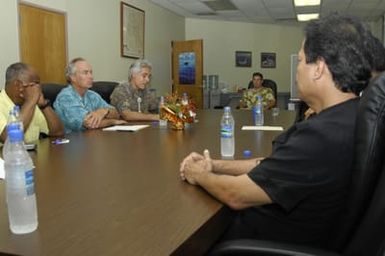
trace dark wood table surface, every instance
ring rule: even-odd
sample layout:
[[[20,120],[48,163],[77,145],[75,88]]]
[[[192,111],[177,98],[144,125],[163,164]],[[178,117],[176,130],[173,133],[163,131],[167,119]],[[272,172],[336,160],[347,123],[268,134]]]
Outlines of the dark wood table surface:
[[[54,146],[48,138],[38,142],[37,151],[31,153],[35,166],[35,183],[37,199],[39,227],[35,232],[24,235],[15,235],[10,233],[5,200],[4,181],[0,179],[0,252],[24,255],[201,255],[212,245],[225,228],[231,216],[231,211],[199,187],[189,185],[179,179],[179,164],[184,157],[192,151],[202,152],[205,148],[209,149],[213,158],[220,158],[220,146],[219,127],[222,110],[205,110],[198,113],[199,122],[191,125],[182,131],[161,128],[151,123],[149,128],[134,132],[110,132],[97,130],[67,135],[71,143]],[[241,131],[241,125],[252,125],[251,111],[242,110],[233,111],[236,123],[236,158],[243,158],[242,153],[245,149],[251,150],[254,156],[268,155],[271,150],[271,141],[280,132],[272,131]],[[265,113],[265,125],[280,125],[288,128],[294,120],[294,113],[281,110],[279,117],[272,117],[270,112]]]

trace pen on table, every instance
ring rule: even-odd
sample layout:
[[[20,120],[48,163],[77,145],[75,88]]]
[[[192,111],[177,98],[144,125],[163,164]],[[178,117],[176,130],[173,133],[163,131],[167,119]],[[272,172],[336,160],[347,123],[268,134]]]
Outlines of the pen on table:
[[[61,144],[69,143],[69,139],[56,139],[51,142],[56,145]]]

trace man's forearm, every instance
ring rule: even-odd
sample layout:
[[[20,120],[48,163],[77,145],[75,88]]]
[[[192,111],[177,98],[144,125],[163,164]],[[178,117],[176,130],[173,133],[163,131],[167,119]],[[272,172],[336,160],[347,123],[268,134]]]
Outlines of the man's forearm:
[[[60,119],[56,114],[52,108],[53,107],[47,106],[45,108],[41,110],[43,113],[46,119],[48,125],[49,131],[49,136],[63,136],[64,134],[64,126]]]
[[[105,118],[112,119],[120,119],[120,115],[118,111],[114,108],[110,108],[108,109],[108,113],[105,117]]]
[[[125,110],[123,112],[122,110],[121,116],[124,120],[129,121],[155,121],[159,120],[159,115],[155,114],[150,114],[137,112]]]
[[[23,124],[23,125],[25,132],[28,128],[33,117],[36,105],[37,104],[35,104],[31,102],[27,101],[21,106],[20,113],[20,120]]]
[[[262,158],[253,158],[255,159],[241,160],[213,160],[213,171],[216,173],[220,174],[224,174],[236,176],[241,175],[247,173],[252,169],[257,166]]]

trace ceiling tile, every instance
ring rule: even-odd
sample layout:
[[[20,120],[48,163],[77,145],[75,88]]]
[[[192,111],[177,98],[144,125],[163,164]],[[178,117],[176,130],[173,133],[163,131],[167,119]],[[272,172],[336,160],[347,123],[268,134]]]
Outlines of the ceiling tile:
[[[385,0],[321,0],[321,7],[312,7],[308,9],[294,8],[293,4],[293,0],[228,0],[239,9],[233,12],[214,11],[201,2],[206,1],[219,1],[217,0],[150,0],[150,1],[182,16],[198,18],[207,18],[207,15],[197,15],[197,13],[211,13],[216,15],[210,15],[210,19],[223,20],[234,20],[246,22],[265,22],[276,23],[288,19],[294,19],[297,12],[308,13],[319,10],[323,16],[336,11],[358,16],[365,20],[377,20],[382,17],[385,10]]]

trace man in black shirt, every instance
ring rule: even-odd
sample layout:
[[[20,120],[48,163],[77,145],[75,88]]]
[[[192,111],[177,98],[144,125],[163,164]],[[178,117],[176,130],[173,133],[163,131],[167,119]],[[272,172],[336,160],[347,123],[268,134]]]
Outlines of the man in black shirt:
[[[324,248],[334,225],[344,206],[348,193],[353,155],[355,122],[358,103],[357,94],[365,88],[370,78],[370,52],[366,45],[371,36],[369,31],[355,18],[333,14],[325,18],[310,22],[305,29],[305,36],[298,54],[297,81],[299,97],[318,114],[293,126],[273,141],[273,151],[269,157],[249,160],[212,160],[207,150],[202,154],[192,153],[182,161],[180,169],[181,178],[194,185],[200,185],[218,199],[232,208],[238,210],[236,218],[226,234],[226,238],[256,238],[307,244]]]

